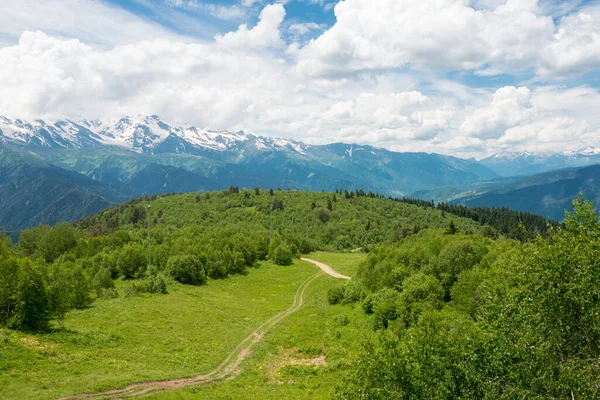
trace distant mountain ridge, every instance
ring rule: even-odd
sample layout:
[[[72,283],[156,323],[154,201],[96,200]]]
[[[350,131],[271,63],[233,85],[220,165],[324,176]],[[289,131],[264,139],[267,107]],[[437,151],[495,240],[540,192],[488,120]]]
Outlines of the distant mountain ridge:
[[[42,217],[35,217],[28,202],[14,201],[4,220],[0,214],[0,225],[21,228],[39,223],[56,222],[55,216],[68,220],[79,218],[87,211],[140,195],[225,189],[230,186],[333,191],[340,188],[351,190],[362,189],[397,197],[418,193],[426,195],[465,197],[464,188],[478,188],[471,195],[481,195],[499,183],[515,182],[515,178],[506,179],[501,176],[574,163],[590,163],[597,158],[600,163],[600,150],[590,149],[586,151],[549,156],[526,153],[498,155],[479,161],[425,152],[400,153],[366,145],[337,143],[322,145],[311,145],[289,139],[261,136],[248,132],[211,131],[189,126],[174,126],[154,116],[125,117],[112,121],[62,119],[51,123],[40,119],[32,121],[0,117],[0,144],[18,154],[27,155],[21,162],[30,165],[29,169],[10,169],[12,182],[25,181],[33,176],[32,171],[59,183],[48,199],[36,193],[39,208],[57,198],[63,198],[63,210],[56,206],[51,213],[41,213]],[[22,188],[5,183],[3,195],[22,200]],[[82,204],[82,192],[94,197],[94,206],[76,210],[78,202]],[[0,158],[0,168],[12,165],[8,157]],[[9,214],[22,215],[18,222],[8,218]],[[45,187],[40,180],[37,188]]]
[[[218,185],[235,184],[242,186],[288,186],[301,189],[330,190],[340,187],[372,189],[386,194],[399,195],[440,185],[463,185],[494,178],[496,174],[476,161],[436,154],[420,153],[399,153],[370,146],[350,144],[311,145],[288,139],[260,136],[244,131],[233,132],[204,130],[191,126],[178,127],[167,123],[156,116],[122,117],[115,121],[85,120],[77,122],[65,118],[50,124],[42,120],[28,121],[0,117],[0,142],[12,146],[24,147],[49,162],[70,170],[77,171],[95,179],[102,179],[97,166],[106,163],[95,156],[86,159],[95,158],[96,165],[82,165],[69,159],[70,155],[93,149],[94,153],[108,153],[107,148],[155,157],[149,162],[184,169],[209,179],[227,177],[229,182]],[[193,167],[174,159],[173,155],[192,156],[207,161]],[[133,154],[120,152],[122,158],[135,158]],[[109,157],[115,158],[115,150]]]
[[[592,165],[600,163],[600,147],[587,147],[576,151],[567,151],[556,153],[513,152],[497,154],[491,156],[480,160],[481,164],[487,167],[503,177],[518,176],[527,176],[561,169],[581,167]]]
[[[419,191],[412,194],[413,197],[431,200],[448,202],[454,204],[461,204],[471,207],[479,206],[488,207],[507,207],[513,209],[537,214],[558,221],[563,221],[565,211],[572,211],[572,201],[578,197],[579,193],[583,193],[584,197],[596,205],[600,205],[600,165],[593,165],[584,167],[559,170],[543,173],[518,179],[513,178],[500,180],[472,186],[466,189],[450,188],[440,188],[427,191]]]
[[[43,223],[50,224],[81,218],[124,201],[132,197],[133,193],[121,187],[116,187],[95,181],[83,175],[51,165],[28,154],[19,153],[7,150],[0,145],[0,227],[12,232]]]
[[[169,153],[194,154],[199,152],[214,151],[221,152],[241,150],[251,147],[258,149],[281,150],[302,153],[309,145],[286,139],[259,136],[243,131],[236,132],[203,130],[193,126],[179,127],[168,124],[156,116],[123,117],[115,121],[84,120],[77,122],[67,119],[61,119],[49,124],[39,119],[32,122],[0,116],[0,138],[5,143],[21,145],[32,145],[51,148],[82,148],[98,146],[112,146],[140,153],[152,154]]]

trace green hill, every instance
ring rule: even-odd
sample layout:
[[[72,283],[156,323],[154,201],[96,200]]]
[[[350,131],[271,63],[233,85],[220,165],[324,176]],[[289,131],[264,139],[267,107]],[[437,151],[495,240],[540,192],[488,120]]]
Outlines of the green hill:
[[[565,211],[573,212],[572,203],[581,191],[586,198],[596,204],[600,204],[600,164],[587,167],[549,172],[529,177],[510,183],[489,188],[479,193],[463,194],[451,202],[463,204],[467,206],[504,207],[538,214],[559,221],[563,220]]]
[[[83,217],[119,203],[131,197],[131,193],[119,187],[115,187],[95,181],[83,175],[56,167],[27,154],[14,152],[0,147],[0,225],[10,231],[16,231],[43,223],[54,224],[63,221],[72,221]]]

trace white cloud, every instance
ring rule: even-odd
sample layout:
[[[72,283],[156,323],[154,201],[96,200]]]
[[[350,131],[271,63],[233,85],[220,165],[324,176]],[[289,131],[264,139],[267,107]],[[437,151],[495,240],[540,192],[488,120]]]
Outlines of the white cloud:
[[[216,18],[226,20],[239,20],[247,17],[248,15],[247,10],[237,5],[226,6],[218,4],[208,3],[196,0],[164,0],[167,4],[173,7],[186,9],[201,10],[206,12]],[[246,2],[252,5],[253,0],[244,0],[243,6],[247,7]]]
[[[177,38],[178,36],[156,24],[138,17],[116,6],[110,6],[98,0],[24,0],[14,1],[2,0],[0,4],[0,37],[5,37],[4,44],[12,44],[17,42],[24,31],[33,31],[40,30],[52,35],[78,39],[89,44],[98,44],[107,46],[161,38]]]
[[[498,138],[504,135],[507,128],[516,126],[522,122],[528,120],[536,111],[531,104],[531,91],[526,87],[503,87],[494,93],[491,103],[481,108],[476,109],[472,114],[467,117],[460,127],[460,132],[466,135],[482,138]]]
[[[215,37],[217,44],[235,47],[257,48],[272,47],[283,47],[285,44],[281,38],[279,28],[286,14],[283,5],[279,4],[265,6],[259,17],[259,23],[254,27],[249,30],[246,24],[240,25],[237,31],[227,33]]]
[[[442,79],[436,70],[475,68],[479,73],[538,65],[549,81],[564,74],[581,73],[593,68],[595,60],[578,50],[597,27],[580,22],[578,14],[562,19],[559,24],[565,33],[556,39],[552,23],[548,44],[539,39],[546,33],[547,19],[537,16],[535,2],[481,2],[474,10],[461,1],[405,0],[403,9],[395,9],[398,2],[379,0],[377,8],[366,0],[344,0],[336,8],[338,23],[304,47],[284,43],[281,31],[286,14],[283,4],[265,5],[255,26],[241,25],[237,30],[216,36],[213,40],[201,43],[163,34],[148,24],[149,40],[136,39],[144,30],[125,38],[109,38],[99,45],[93,33],[103,26],[87,27],[86,40],[68,39],[68,35],[35,30],[23,32],[13,46],[0,47],[0,113],[13,117],[36,118],[113,118],[134,114],[156,114],[174,123],[188,123],[211,129],[247,129],[262,134],[280,135],[314,143],[343,141],[375,145],[401,151],[422,151],[481,156],[506,149],[565,149],[598,143],[600,124],[600,94],[596,88],[524,85],[494,89],[474,89],[449,78]],[[291,25],[289,31],[297,34],[323,28],[315,23]],[[537,50],[574,56],[553,61],[552,56],[540,61]],[[108,32],[121,32],[123,28],[107,25]],[[420,70],[394,68],[404,63]],[[0,15],[0,35],[5,26]],[[18,24],[7,30],[20,29]],[[509,28],[499,29],[506,22]]]
[[[538,8],[535,0],[509,0],[493,10],[475,10],[463,1],[451,0],[408,0],[404,1],[388,0],[344,0],[335,6],[336,24],[322,35],[298,51],[301,69],[311,74],[367,70],[372,69],[409,67],[418,69],[467,70],[477,70],[492,65],[497,69],[507,71],[526,68],[535,63],[537,51],[555,33],[552,19],[537,14]]]
[[[573,150],[590,145],[597,146],[600,135],[600,118],[595,111],[600,101],[600,94],[597,90],[583,87],[570,89],[551,87],[541,87],[532,91],[525,87],[504,87],[494,93],[489,104],[472,110],[466,117],[460,128],[460,132],[463,137],[471,137],[484,141],[488,152],[519,149],[535,151],[553,151],[569,149]]]
[[[586,73],[600,68],[600,17],[600,11],[595,16],[585,13],[570,15],[562,19],[558,27],[558,31],[554,36],[554,40],[545,47],[541,53],[539,71],[542,75],[559,74],[563,76]]]
[[[308,33],[314,31],[324,31],[327,26],[323,24],[318,24],[314,22],[310,22],[308,23],[299,23],[290,25],[289,29],[290,33],[300,36]]]

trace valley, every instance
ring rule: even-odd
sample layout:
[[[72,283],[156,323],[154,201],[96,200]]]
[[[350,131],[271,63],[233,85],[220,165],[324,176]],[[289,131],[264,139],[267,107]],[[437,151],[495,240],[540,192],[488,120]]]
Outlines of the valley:
[[[505,210],[501,214],[475,209],[438,208],[416,199],[394,200],[361,191],[328,193],[285,190],[240,190],[234,186],[224,191],[140,197],[70,224],[41,226],[23,231],[15,245],[5,236],[0,243],[0,397],[9,399],[124,398],[143,396],[154,398],[359,398],[379,390],[386,398],[400,392],[418,398],[454,398],[454,392],[479,399],[485,392],[504,399],[503,391],[516,386],[519,393],[550,390],[560,394],[572,375],[591,374],[596,366],[570,368],[586,348],[585,333],[576,328],[562,333],[575,349],[565,365],[554,352],[536,351],[519,361],[531,366],[507,380],[504,370],[528,343],[546,342],[565,317],[575,322],[588,313],[577,307],[539,332],[538,318],[553,318],[555,306],[536,302],[553,296],[541,282],[555,282],[584,291],[594,284],[597,219],[590,204],[580,199],[564,225],[542,231],[543,218]],[[541,388],[531,386],[528,371],[560,365],[570,372],[565,378],[548,377]],[[597,389],[593,380],[584,382],[577,392],[588,393]],[[583,306],[595,312],[594,298]],[[514,238],[502,233],[507,223]],[[559,305],[570,300],[560,296],[554,299]],[[513,338],[525,336],[527,343],[513,342]],[[576,252],[570,243],[579,242]]]

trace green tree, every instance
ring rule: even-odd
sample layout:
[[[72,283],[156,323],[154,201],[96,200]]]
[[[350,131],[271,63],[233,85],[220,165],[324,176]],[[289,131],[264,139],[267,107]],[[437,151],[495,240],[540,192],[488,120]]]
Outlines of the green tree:
[[[77,237],[75,229],[67,223],[65,222],[50,229],[42,236],[39,242],[38,247],[39,254],[49,263],[53,262],[55,260],[61,255],[74,248],[77,244]]]
[[[445,233],[449,235],[453,235],[457,233],[458,232],[458,228],[456,226],[454,222],[454,220],[450,220],[450,221],[446,229]]]
[[[139,278],[145,275],[147,265],[147,255],[144,250],[143,246],[136,243],[128,243],[123,247],[117,260],[117,266],[123,277],[127,279]]]
[[[273,255],[273,262],[278,265],[284,266],[291,265],[293,261],[292,251],[289,246],[284,243],[282,243],[274,250]]]
[[[166,269],[171,277],[183,284],[196,285],[201,285],[206,283],[207,277],[204,265],[198,257],[191,255],[177,255],[169,258]]]

